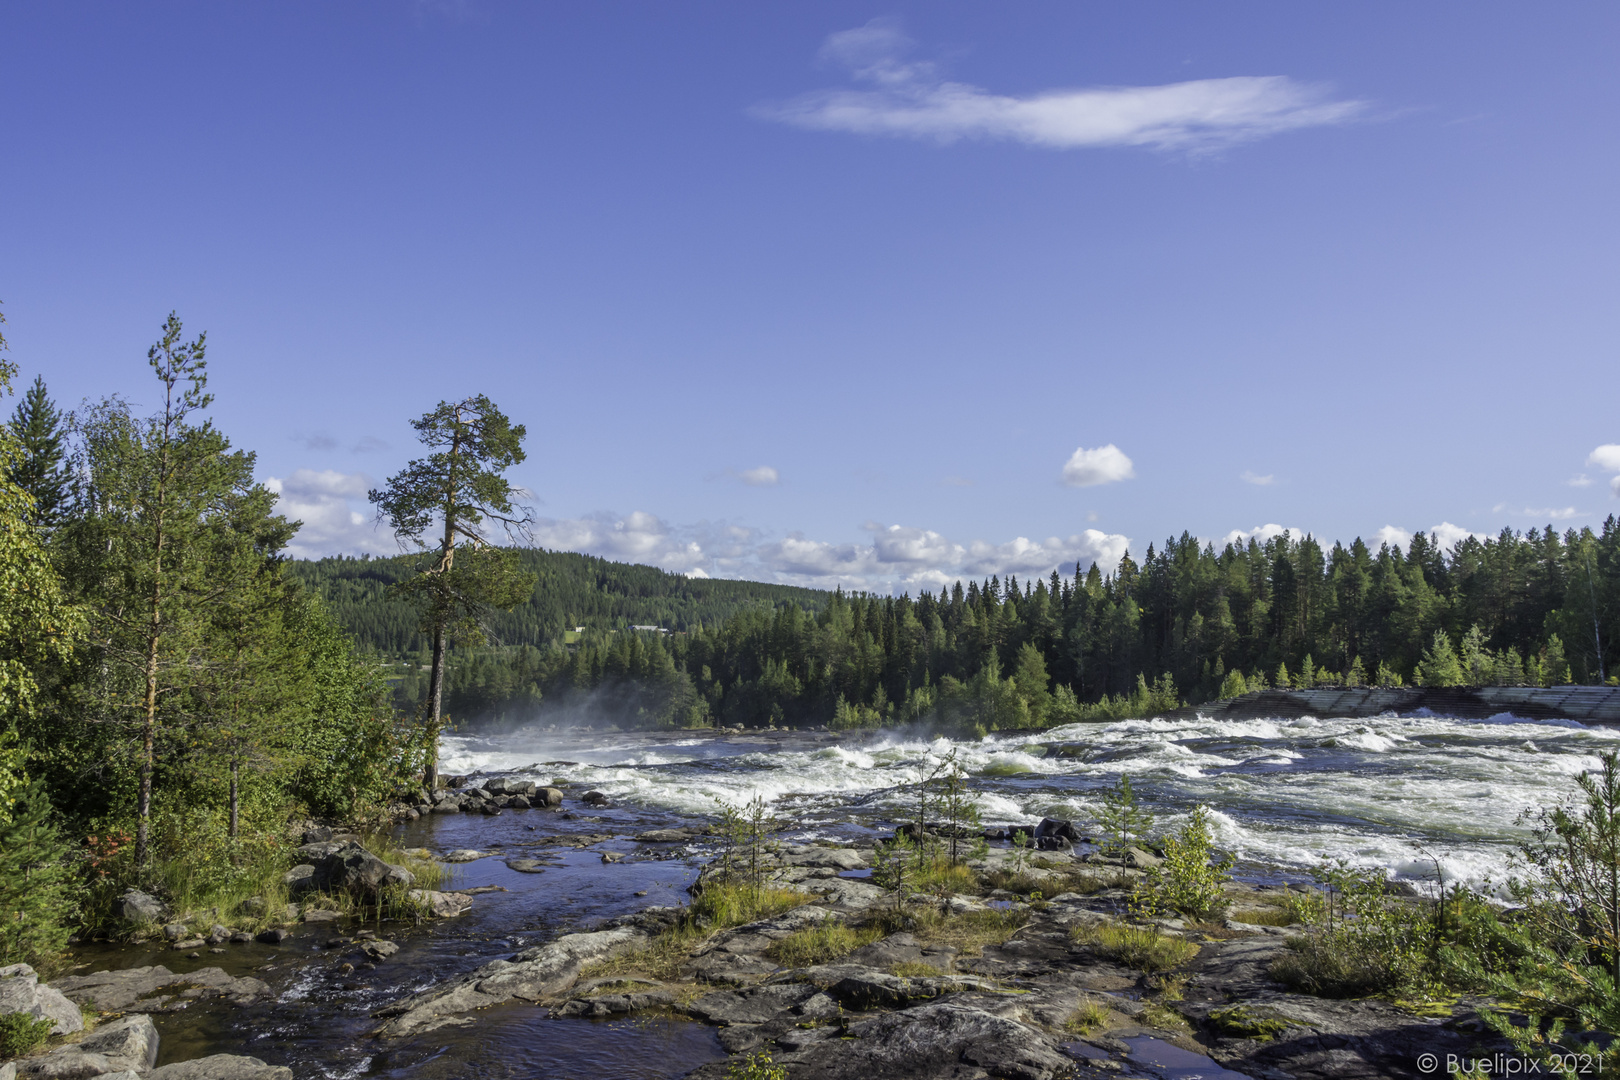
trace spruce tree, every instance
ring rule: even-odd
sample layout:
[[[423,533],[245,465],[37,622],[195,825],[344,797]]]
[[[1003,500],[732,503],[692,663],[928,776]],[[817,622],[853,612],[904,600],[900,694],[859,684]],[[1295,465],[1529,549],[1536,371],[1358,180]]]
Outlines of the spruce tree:
[[[63,418],[49,397],[42,377],[37,377],[13,412],[10,427],[17,441],[18,457],[11,469],[11,479],[34,499],[34,505],[29,518],[37,526],[48,531],[58,525],[67,509],[70,491],[70,476],[65,459]]]

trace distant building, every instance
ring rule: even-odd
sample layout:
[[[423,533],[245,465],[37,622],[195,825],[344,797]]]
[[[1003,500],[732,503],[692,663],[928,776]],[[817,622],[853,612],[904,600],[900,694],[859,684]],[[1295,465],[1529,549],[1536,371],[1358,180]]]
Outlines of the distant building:
[[[660,634],[667,634],[670,632],[659,626],[653,625],[632,625],[629,629],[633,631],[648,632],[656,632]]]

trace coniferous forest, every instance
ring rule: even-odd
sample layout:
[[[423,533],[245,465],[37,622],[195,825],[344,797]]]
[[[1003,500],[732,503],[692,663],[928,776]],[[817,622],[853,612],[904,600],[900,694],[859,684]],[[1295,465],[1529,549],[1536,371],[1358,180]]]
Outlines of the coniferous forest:
[[[1590,683],[1613,677],[1620,656],[1620,524],[1612,515],[1599,530],[1542,531],[1465,539],[1447,552],[1421,532],[1407,546],[1323,545],[1312,537],[1287,535],[1216,549],[1185,534],[1103,573],[1096,566],[1032,581],[989,579],[918,596],[883,597],[689,579],[579,556],[527,551],[522,556],[543,580],[529,604],[490,619],[496,645],[453,653],[445,690],[447,715],[462,722],[532,720],[640,725],[759,724],[862,726],[929,719],[990,730],[1129,715],[1276,686]],[[423,684],[406,608],[390,613],[380,591],[408,560],[322,560],[295,569],[366,647],[395,654],[395,701],[404,709],[421,698]],[[631,632],[633,624],[656,624],[669,633]]]

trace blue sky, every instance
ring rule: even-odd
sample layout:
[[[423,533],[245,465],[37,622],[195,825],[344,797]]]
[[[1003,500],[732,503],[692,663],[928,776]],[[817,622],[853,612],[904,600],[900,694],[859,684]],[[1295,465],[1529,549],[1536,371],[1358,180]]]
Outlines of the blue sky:
[[[1400,4],[510,4],[13,4],[1,9],[0,291],[13,358],[66,406],[108,393],[155,401],[143,355],[170,309],[208,336],[216,419],[304,521],[300,554],[397,550],[372,524],[364,494],[414,454],[409,419],[445,399],[483,391],[529,429],[529,459],[513,475],[536,495],[539,542],[698,573],[912,591],[965,574],[1045,573],[1188,532],[1215,540],[1267,526],[1308,530],[1326,539],[1594,524],[1620,507],[1620,242],[1613,192],[1620,189],[1620,9],[1612,5]]]

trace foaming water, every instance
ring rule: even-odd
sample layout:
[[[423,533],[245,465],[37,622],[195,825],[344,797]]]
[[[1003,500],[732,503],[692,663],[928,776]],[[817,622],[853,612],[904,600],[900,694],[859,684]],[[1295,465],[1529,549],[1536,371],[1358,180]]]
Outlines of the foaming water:
[[[1525,721],[1505,714],[1478,722],[1422,714],[1368,718],[1146,719],[959,740],[904,731],[848,736],[715,736],[649,744],[630,735],[597,740],[524,732],[496,737],[456,736],[446,740],[445,766],[449,771],[517,770],[536,779],[597,788],[624,805],[681,816],[712,815],[717,799],[735,803],[761,796],[807,835],[849,835],[889,828],[907,805],[906,787],[951,750],[972,776],[977,806],[987,825],[1033,824],[1045,815],[1089,821],[1120,776],[1129,774],[1141,801],[1159,816],[1160,828],[1174,828],[1198,803],[1212,807],[1218,841],[1237,856],[1242,876],[1261,879],[1301,877],[1327,857],[1424,883],[1440,877],[1475,884],[1505,878],[1513,845],[1526,834],[1518,817],[1570,794],[1576,774],[1597,766],[1599,752],[1616,745],[1620,732],[1573,723]]]

